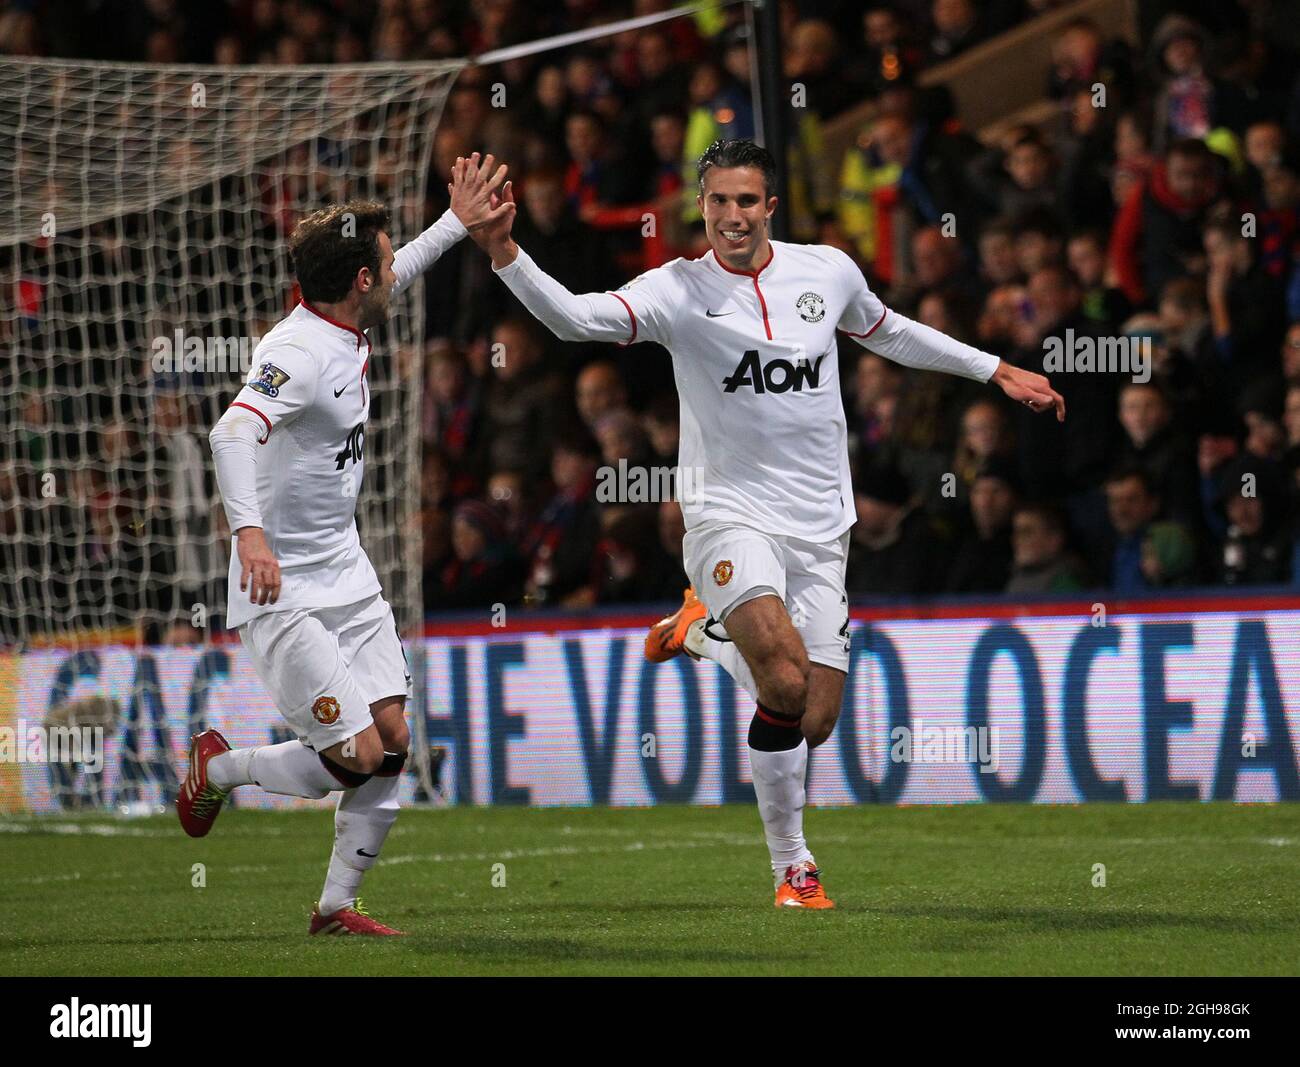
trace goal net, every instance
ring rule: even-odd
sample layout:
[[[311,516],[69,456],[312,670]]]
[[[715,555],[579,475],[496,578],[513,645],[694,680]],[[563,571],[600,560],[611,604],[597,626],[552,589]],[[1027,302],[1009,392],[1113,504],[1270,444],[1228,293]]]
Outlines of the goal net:
[[[391,208],[395,247],[424,229],[433,138],[449,88],[464,62],[321,67],[239,68],[123,65],[0,57],[0,349],[0,696],[18,694],[0,710],[0,735],[33,751],[27,735],[104,737],[112,771],[90,774],[85,760],[50,753],[24,768],[0,759],[0,809],[65,810],[111,806],[123,811],[155,811],[175,795],[175,756],[202,718],[207,666],[227,662],[202,653],[223,635],[231,540],[205,435],[241,387],[261,337],[298,301],[285,240],[303,214],[353,196],[379,199]],[[422,621],[418,408],[423,374],[423,281],[398,296],[388,325],[372,332],[366,484],[358,498],[358,528],[404,634],[415,635]],[[162,707],[167,667],[114,646],[198,645],[193,684],[172,728]],[[417,749],[412,767],[429,793],[428,756]],[[264,743],[268,739],[235,726],[233,743]],[[412,717],[423,720],[421,686]]]
[[[206,433],[241,386],[257,342],[297,300],[285,240],[299,218],[319,206],[358,195],[381,200],[392,209],[395,247],[423,229],[432,140],[448,90],[463,62],[339,67],[235,68],[124,65],[3,58],[0,63],[0,212],[0,499],[0,646],[138,641],[148,644],[203,641],[223,626],[230,537],[214,480]],[[423,287],[418,281],[398,299],[389,326],[373,332],[367,485],[357,501],[360,533],[404,631],[421,622],[417,409],[422,371]]]

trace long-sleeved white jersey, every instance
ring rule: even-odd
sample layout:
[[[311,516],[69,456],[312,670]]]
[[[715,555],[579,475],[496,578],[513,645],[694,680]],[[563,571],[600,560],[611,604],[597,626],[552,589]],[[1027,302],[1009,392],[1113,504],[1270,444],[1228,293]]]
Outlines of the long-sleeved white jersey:
[[[268,333],[256,348],[246,384],[210,434],[218,482],[232,533],[249,526],[261,527],[281,570],[281,594],[274,604],[254,605],[240,588],[241,564],[233,545],[229,579],[227,626],[234,628],[265,612],[351,604],[381,592],[377,576],[360,543],[354,516],[364,472],[364,435],[371,400],[365,379],[372,347],[364,333],[332,320],[303,301]],[[449,210],[436,223],[395,253],[394,266],[399,293],[466,233],[464,226]]]
[[[945,371],[986,382],[998,367],[998,358],[885,309],[848,256],[836,248],[773,242],[768,263],[752,273],[727,268],[712,252],[696,260],[678,259],[639,276],[616,293],[574,295],[540,269],[521,248],[516,259],[496,272],[528,309],[563,340],[657,341],[671,352],[680,405],[680,470],[692,493],[681,501],[688,529],[705,520],[742,522],[771,534],[825,542],[843,533],[855,520],[835,335],[838,328],[877,353],[904,365]]]

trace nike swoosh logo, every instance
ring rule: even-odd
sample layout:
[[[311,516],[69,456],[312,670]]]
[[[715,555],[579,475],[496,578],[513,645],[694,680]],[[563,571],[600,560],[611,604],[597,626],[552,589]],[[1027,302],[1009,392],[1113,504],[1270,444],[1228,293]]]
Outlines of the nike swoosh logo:
[[[735,313],[733,311],[727,312],[715,313],[710,310],[706,309],[706,316],[710,318],[721,317]]]
[[[339,398],[343,392],[347,389],[346,383],[345,386],[341,388],[334,391],[334,397]]]
[[[365,851],[364,849],[359,848],[356,850],[357,854],[368,858],[377,858],[378,854],[372,854]]]

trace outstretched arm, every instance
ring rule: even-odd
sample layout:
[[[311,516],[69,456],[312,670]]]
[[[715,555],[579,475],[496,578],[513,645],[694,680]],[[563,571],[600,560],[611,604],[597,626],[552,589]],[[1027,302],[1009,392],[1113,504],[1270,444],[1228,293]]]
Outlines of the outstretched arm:
[[[860,344],[902,365],[948,372],[999,386],[1010,399],[1024,403],[1036,411],[1055,410],[1059,422],[1065,418],[1065,401],[1050,385],[1045,376],[1016,367],[997,357],[959,341],[930,327],[890,311],[883,311],[881,321],[867,334],[851,334]]]
[[[491,256],[493,269],[530,313],[547,326],[562,341],[610,341],[626,344],[638,338],[638,322],[628,300],[612,293],[574,294],[544,271],[512,240],[511,231],[516,209],[511,182],[506,181],[498,195],[491,187],[486,167],[480,168],[474,158],[457,160],[451,186],[454,207],[458,200],[472,206],[476,222],[466,224],[472,238]]]
[[[831,249],[829,253],[847,291],[845,308],[839,328],[865,347],[905,366],[942,371],[998,385],[1008,397],[1037,411],[1055,410],[1058,421],[1064,421],[1065,401],[1050,385],[1045,376],[1018,368],[997,357],[959,341],[939,331],[888,310],[871,291],[858,269],[844,253]]]

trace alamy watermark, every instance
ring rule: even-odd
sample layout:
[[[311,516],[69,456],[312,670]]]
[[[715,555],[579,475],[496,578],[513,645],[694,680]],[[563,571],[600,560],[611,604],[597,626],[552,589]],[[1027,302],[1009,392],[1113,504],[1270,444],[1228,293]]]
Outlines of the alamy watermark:
[[[148,1047],[151,1043],[151,1023],[152,1005],[128,1003],[111,1004],[83,1003],[76,997],[72,997],[69,1003],[56,1003],[51,1008],[49,1033],[52,1038],[96,1038],[131,1039],[133,1047]]]
[[[260,336],[227,337],[218,335],[203,337],[188,335],[178,327],[171,336],[156,336],[151,345],[151,367],[156,374],[199,372],[247,376],[252,367],[254,351],[261,340]]]
[[[96,774],[102,770],[104,762],[104,728],[100,726],[55,726],[40,724],[29,724],[20,718],[14,727],[0,727],[0,763],[55,763],[80,765],[86,773]]]
[[[1063,337],[1053,336],[1043,339],[1044,373],[1118,373],[1131,374],[1134,383],[1145,383],[1150,380],[1153,366],[1152,345],[1150,337],[1109,337],[1077,336],[1072,328],[1066,328]]]
[[[978,763],[980,773],[996,773],[999,766],[999,747],[997,726],[928,726],[919,717],[912,726],[897,726],[890,731],[890,758],[892,762],[909,763]]]
[[[625,459],[620,459],[616,466],[604,465],[597,469],[596,500],[601,503],[659,503],[672,500],[688,505],[697,505],[703,502],[704,469],[700,467],[657,466],[653,467],[630,466]]]

